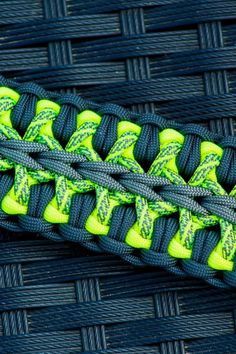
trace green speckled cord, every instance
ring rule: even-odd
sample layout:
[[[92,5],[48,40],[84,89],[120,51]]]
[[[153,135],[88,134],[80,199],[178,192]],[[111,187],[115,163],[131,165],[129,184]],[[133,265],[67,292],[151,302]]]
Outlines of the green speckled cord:
[[[105,158],[101,157],[94,147],[93,140],[101,123],[101,116],[93,111],[86,109],[78,113],[76,119],[76,129],[64,146],[54,135],[53,126],[61,110],[60,105],[50,100],[38,100],[35,110],[35,114],[23,135],[17,132],[12,123],[11,114],[20,101],[20,96],[16,91],[6,87],[0,87],[0,125],[1,151],[0,170],[2,174],[14,171],[13,186],[2,196],[1,209],[7,215],[27,215],[31,203],[31,191],[34,186],[50,183],[54,185],[55,194],[45,207],[43,213],[44,222],[58,225],[69,224],[74,196],[88,193],[95,193],[97,203],[85,221],[84,226],[85,233],[108,238],[114,213],[120,206],[131,205],[135,210],[136,220],[126,232],[124,243],[132,248],[148,250],[152,248],[154,230],[157,220],[165,216],[173,215],[180,225],[168,244],[168,255],[178,259],[191,259],[194,245],[200,230],[210,229],[219,231],[218,241],[208,256],[208,266],[214,269],[230,271],[234,269],[236,246],[236,215],[234,210],[236,206],[236,186],[227,192],[218,181],[216,172],[221,162],[223,151],[219,144],[206,140],[200,143],[200,162],[188,182],[180,175],[177,164],[177,158],[182,149],[185,138],[182,132],[167,126],[159,131],[158,136],[160,147],[159,151],[149,168],[145,170],[136,159],[134,151],[141,132],[141,126],[127,119],[119,120],[116,140]],[[27,231],[33,226],[28,224]]]

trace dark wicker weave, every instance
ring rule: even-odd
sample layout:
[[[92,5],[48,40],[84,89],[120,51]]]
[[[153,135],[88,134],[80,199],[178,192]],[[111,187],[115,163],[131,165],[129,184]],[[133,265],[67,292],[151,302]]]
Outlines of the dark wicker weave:
[[[148,111],[155,112],[171,119],[206,124],[212,131],[226,135],[234,135],[235,100],[236,96],[234,41],[236,37],[236,2],[232,0],[195,0],[190,1],[168,0],[105,1],[95,0],[1,0],[0,5],[0,72],[19,81],[34,81],[51,90],[75,91],[98,102],[113,102],[127,106],[138,112]],[[71,244],[55,243],[41,239],[36,235],[16,235],[2,231],[0,238],[1,285],[0,294],[0,353],[6,354],[25,353],[67,354],[72,353],[128,354],[171,353],[236,353],[236,292],[212,288],[199,280],[170,275],[161,270],[145,269],[135,269],[115,256],[97,255]],[[232,162],[236,154],[234,150]]]
[[[86,256],[85,251],[59,243],[55,244],[45,240],[25,240],[21,238],[15,241],[10,235],[10,242],[5,234],[0,244],[1,254],[1,281],[0,298],[1,322],[0,353],[55,353],[66,354],[73,353],[126,354],[173,353],[236,353],[235,320],[236,292],[219,290],[203,285],[200,281],[189,279],[181,279],[156,270],[136,271],[126,263],[113,256],[92,255]]]

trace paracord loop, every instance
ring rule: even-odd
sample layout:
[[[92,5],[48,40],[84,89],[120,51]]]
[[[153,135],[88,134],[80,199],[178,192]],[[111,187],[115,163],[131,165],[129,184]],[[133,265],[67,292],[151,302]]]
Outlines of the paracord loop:
[[[52,95],[33,83],[20,85],[0,77],[0,100],[0,181],[2,187],[0,193],[1,208],[0,213],[0,225],[10,230],[36,232],[56,241],[67,240],[80,243],[90,249],[118,254],[128,261],[140,266],[145,264],[163,266],[178,275],[191,274],[217,286],[235,286],[236,218],[236,169],[235,138],[221,138],[196,125],[180,125],[153,114],[136,115],[114,104],[99,106],[72,94],[58,95],[57,102],[51,100]],[[13,89],[5,88],[6,83]]]

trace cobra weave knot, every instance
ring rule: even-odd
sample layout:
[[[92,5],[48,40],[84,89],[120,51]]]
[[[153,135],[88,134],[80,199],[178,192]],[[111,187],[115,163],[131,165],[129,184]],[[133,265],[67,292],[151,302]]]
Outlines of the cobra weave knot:
[[[82,243],[93,250],[101,249],[118,254],[135,264],[161,265],[181,275],[186,273],[201,277],[217,285],[236,286],[234,267],[236,248],[236,213],[235,142],[234,138],[223,139],[196,125],[181,125],[174,122],[168,122],[154,114],[137,115],[115,105],[110,104],[99,106],[74,95],[58,95],[53,102],[49,94],[35,84],[19,85],[1,78],[0,97],[0,173],[1,185],[0,198],[1,204],[0,225],[11,230],[36,232],[55,240],[68,240]]]

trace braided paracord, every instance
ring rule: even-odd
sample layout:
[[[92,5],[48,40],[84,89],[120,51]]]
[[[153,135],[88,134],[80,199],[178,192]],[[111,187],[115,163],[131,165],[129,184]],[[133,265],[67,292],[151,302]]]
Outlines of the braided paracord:
[[[58,95],[54,97],[56,102],[52,101],[52,95],[33,83],[20,85],[0,77],[0,100],[0,199],[1,203],[0,226],[15,231],[27,231],[41,234],[57,241],[66,240],[78,242],[93,250],[104,250],[120,255],[127,260],[138,265],[148,264],[162,266],[180,275],[189,274],[200,277],[217,286],[236,286],[235,258],[236,248],[236,157],[235,150],[236,142],[234,138],[222,138],[197,125],[181,125],[174,122],[169,122],[154,114],[137,115],[113,104],[100,106],[71,94]]]

